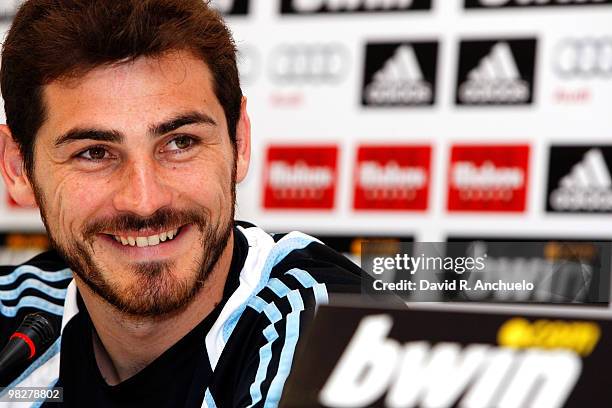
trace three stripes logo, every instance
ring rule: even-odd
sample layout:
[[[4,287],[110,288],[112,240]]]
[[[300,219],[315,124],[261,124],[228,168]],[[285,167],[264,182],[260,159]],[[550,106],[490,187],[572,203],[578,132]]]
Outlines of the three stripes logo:
[[[362,106],[425,106],[434,104],[436,79],[438,42],[402,42],[400,43],[370,43],[366,45],[364,83],[362,94]]]
[[[501,40],[462,41],[460,45],[460,58],[457,83],[456,104],[461,105],[520,105],[531,104],[533,100],[536,43],[536,39],[499,39]]]
[[[612,163],[612,146],[552,146],[550,153],[547,212],[602,213],[612,213],[612,179],[610,171],[610,163]]]

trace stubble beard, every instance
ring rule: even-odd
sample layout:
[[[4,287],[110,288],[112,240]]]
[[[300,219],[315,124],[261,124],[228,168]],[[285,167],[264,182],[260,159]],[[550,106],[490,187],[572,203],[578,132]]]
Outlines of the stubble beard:
[[[82,241],[72,238],[58,239],[51,228],[46,215],[43,195],[38,188],[34,188],[42,219],[48,233],[52,247],[64,258],[72,270],[89,289],[121,313],[128,316],[139,318],[153,318],[178,312],[190,304],[202,289],[218,262],[229,241],[233,227],[235,200],[235,175],[231,187],[231,210],[227,220],[218,219],[216,223],[204,209],[183,211],[162,209],[148,217],[144,218],[130,214],[124,214],[113,218],[90,221],[85,227]],[[186,223],[200,231],[201,253],[193,262],[193,270],[183,278],[179,278],[172,273],[176,266],[174,261],[155,261],[128,265],[128,271],[120,271],[134,276],[133,281],[124,288],[108,279],[112,275],[96,262],[93,246],[95,235],[105,230],[113,230],[151,228],[162,230],[167,226],[185,225]]]

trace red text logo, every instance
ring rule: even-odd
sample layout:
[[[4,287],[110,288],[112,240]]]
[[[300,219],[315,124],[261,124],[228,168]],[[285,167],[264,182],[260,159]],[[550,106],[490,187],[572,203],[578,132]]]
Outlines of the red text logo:
[[[525,212],[528,175],[529,145],[515,145],[509,146],[497,145],[495,146],[456,146],[452,147],[449,177],[448,202],[448,211],[482,211],[505,212]]]
[[[428,203],[430,172],[431,147],[427,146],[361,146],[358,151],[354,179],[354,209],[359,210],[426,210]]]
[[[334,205],[337,167],[337,156],[338,150],[336,146],[272,146],[268,148],[264,180],[264,208],[271,209],[332,209]]]

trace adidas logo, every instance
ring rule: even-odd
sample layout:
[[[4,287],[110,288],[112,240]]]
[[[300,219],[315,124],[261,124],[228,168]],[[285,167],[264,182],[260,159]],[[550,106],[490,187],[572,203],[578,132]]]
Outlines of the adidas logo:
[[[452,168],[452,182],[454,187],[461,191],[461,198],[467,200],[501,200],[508,201],[512,199],[514,190],[520,189],[524,186],[525,178],[523,170],[518,167],[496,167],[494,163],[486,160],[480,167],[471,162],[460,161],[455,163]]]
[[[289,164],[283,161],[275,161],[270,165],[269,184],[276,192],[278,198],[292,199],[303,198],[320,198],[325,190],[333,186],[333,171],[330,167],[316,166],[311,166],[301,160],[293,164]]]
[[[367,10],[380,10],[403,9],[410,8],[413,4],[413,0],[293,0],[292,5],[295,10],[299,12],[313,12],[325,7],[330,11],[339,11],[341,10],[354,11],[360,8]]]
[[[550,197],[550,204],[553,209],[559,211],[577,211],[581,210],[594,211],[608,211],[612,210],[612,179],[607,165],[601,150],[596,148],[590,150],[586,153],[581,161],[573,166],[570,173],[562,178],[557,189],[553,191]]]
[[[489,54],[480,60],[479,64],[468,73],[467,80],[460,86],[458,96],[460,102],[468,104],[499,103],[517,104],[530,102],[530,87],[528,82],[522,79],[514,58],[509,44],[505,42],[499,42],[493,46]]]
[[[394,161],[387,162],[384,166],[377,162],[371,161],[366,161],[360,164],[358,178],[360,186],[364,189],[367,199],[414,199],[416,191],[425,187],[427,180],[427,175],[425,170],[420,167],[401,167]]]
[[[431,104],[433,101],[433,94],[432,85],[425,80],[417,57],[413,47],[406,45],[401,45],[397,49],[394,55],[386,62],[382,68],[373,75],[372,82],[365,88],[365,100],[367,104],[375,105],[394,104],[414,105],[421,104]]]

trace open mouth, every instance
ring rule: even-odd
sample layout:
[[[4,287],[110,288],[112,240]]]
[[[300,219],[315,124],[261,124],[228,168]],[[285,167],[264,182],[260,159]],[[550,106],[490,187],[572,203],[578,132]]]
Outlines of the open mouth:
[[[174,240],[181,232],[184,226],[178,228],[162,232],[161,233],[148,236],[130,236],[112,235],[108,235],[116,241],[124,246],[141,247],[157,246],[164,242]]]

